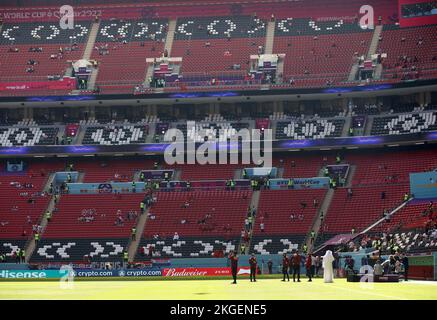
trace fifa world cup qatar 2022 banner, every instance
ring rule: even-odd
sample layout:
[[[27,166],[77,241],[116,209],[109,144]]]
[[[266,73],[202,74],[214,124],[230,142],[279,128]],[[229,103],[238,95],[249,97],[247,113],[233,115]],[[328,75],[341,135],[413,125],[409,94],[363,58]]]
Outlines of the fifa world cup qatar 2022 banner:
[[[4,82],[0,83],[0,91],[12,91],[33,90],[71,90],[75,89],[76,84],[76,80],[73,78],[63,78],[65,79],[50,81],[32,81]]]

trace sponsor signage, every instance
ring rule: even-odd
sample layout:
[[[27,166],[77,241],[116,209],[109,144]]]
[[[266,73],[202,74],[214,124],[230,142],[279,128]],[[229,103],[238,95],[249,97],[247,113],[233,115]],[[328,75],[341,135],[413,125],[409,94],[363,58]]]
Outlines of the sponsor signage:
[[[150,268],[148,269],[128,269],[114,270],[92,269],[74,269],[74,277],[82,278],[91,277],[138,277],[161,276],[162,274],[161,270],[157,268]],[[60,279],[68,274],[68,270],[0,270],[0,278],[5,279]]]
[[[165,268],[162,272],[162,276],[167,277],[188,277],[211,276],[231,276],[231,268],[222,267],[220,268]],[[249,267],[241,267],[237,269],[239,275],[249,275],[250,271]]]
[[[74,273],[76,277],[137,277],[160,276],[162,274],[160,269],[154,268],[156,269],[131,269],[113,270],[83,269],[74,269]]]
[[[59,279],[67,274],[67,270],[62,270],[64,271],[58,270],[0,270],[0,278],[5,279]]]
[[[32,90],[71,90],[75,88],[76,84],[76,80],[73,78],[66,78],[56,81],[44,81],[22,82],[4,82],[0,83],[0,91],[9,91]]]

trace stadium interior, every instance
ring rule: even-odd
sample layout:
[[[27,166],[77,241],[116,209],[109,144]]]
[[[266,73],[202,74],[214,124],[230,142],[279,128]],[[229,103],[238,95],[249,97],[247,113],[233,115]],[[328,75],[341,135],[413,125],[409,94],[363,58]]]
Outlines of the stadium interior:
[[[361,24],[360,1],[326,0],[302,1],[179,1],[70,1],[76,10],[73,29],[59,27],[59,1],[3,0],[0,5],[0,255],[5,263],[16,263],[19,250],[26,252],[22,261],[34,269],[52,265],[126,262],[129,268],[144,268],[186,259],[225,259],[232,250],[242,255],[280,256],[293,250],[321,253],[332,247],[338,252],[390,255],[397,251],[412,255],[437,253],[437,181],[437,101],[437,5],[435,1],[381,0],[365,1],[374,8],[374,19]],[[238,135],[243,129],[252,135],[258,129],[263,139],[271,131],[272,163],[267,169],[258,161],[203,165],[196,163],[168,164],[164,155],[166,147],[177,141],[180,145],[225,144],[226,156],[233,140],[241,147],[245,140]],[[429,192],[424,196],[412,193],[413,175],[428,172]],[[409,278],[435,280],[434,269],[412,265]],[[167,133],[178,129],[183,135],[176,137]],[[265,156],[268,142],[260,143]]]

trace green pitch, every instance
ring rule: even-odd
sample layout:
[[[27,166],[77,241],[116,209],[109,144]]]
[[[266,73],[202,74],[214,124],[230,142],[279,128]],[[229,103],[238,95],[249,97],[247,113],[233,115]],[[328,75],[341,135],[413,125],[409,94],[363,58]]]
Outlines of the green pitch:
[[[229,280],[194,280],[164,281],[160,280],[134,281],[75,281],[72,288],[61,288],[59,282],[53,281],[0,282],[0,299],[163,299],[167,300],[190,299],[223,299],[227,300],[256,299],[288,299],[292,300],[301,299],[348,299],[361,300],[370,299],[374,300],[425,299],[437,299],[437,282],[414,281],[395,283],[376,283],[372,284],[360,283],[348,283],[343,279],[336,279],[334,284],[324,284],[321,279],[316,279],[311,283],[303,279],[301,283],[283,282],[277,279],[261,279],[251,284],[247,278],[239,280],[238,285],[231,285]]]

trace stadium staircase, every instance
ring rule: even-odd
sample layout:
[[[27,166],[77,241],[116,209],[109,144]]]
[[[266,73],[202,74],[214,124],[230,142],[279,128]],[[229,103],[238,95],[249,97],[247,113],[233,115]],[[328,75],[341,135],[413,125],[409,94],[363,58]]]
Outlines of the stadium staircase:
[[[329,189],[326,193],[326,194],[319,208],[318,213],[315,217],[312,226],[309,231],[305,242],[307,246],[308,250],[310,253],[313,249],[314,244],[317,242],[316,240],[318,236],[321,226],[321,214],[323,213],[325,218],[331,204],[334,194],[334,189]],[[315,238],[314,243],[311,243],[311,231],[315,231]]]
[[[371,56],[376,53],[378,46],[379,42],[379,38],[382,32],[382,25],[379,25],[375,27],[373,35],[369,48],[367,55],[367,59],[371,59]]]
[[[273,48],[275,32],[275,27],[276,23],[271,21],[269,21],[267,27],[266,38],[265,47],[265,51],[264,49],[265,54],[272,54],[273,52]]]
[[[380,80],[382,75],[383,68],[382,64],[377,64],[374,71],[373,78],[376,80]]]
[[[250,207],[254,208],[256,212],[256,214],[252,221],[251,230],[250,228],[251,235],[253,235],[253,230],[256,223],[256,217],[258,214],[258,207],[260,199],[260,195],[261,191],[253,191],[252,194],[250,205]],[[249,251],[251,247],[251,245],[252,237],[249,240],[249,242],[246,247],[245,254],[249,254],[250,253]],[[240,243],[240,244],[238,248],[238,253],[241,253],[241,246],[243,242],[241,238]]]
[[[42,214],[38,223],[37,224],[41,226],[42,230],[40,234],[40,239],[42,238],[42,234],[43,234],[47,226],[48,222],[45,213],[48,211],[52,213],[53,215],[53,211],[55,207],[55,195],[52,195],[48,204],[47,207]],[[25,263],[29,263],[30,259],[32,256],[37,246],[37,245],[33,236],[32,237],[32,238],[28,240],[25,246]],[[52,183],[54,179],[55,173],[51,173],[43,189],[45,191],[49,190],[50,183]]]
[[[349,165],[349,171],[348,176],[346,180],[346,184],[345,187],[352,187],[353,182],[353,178],[355,174],[357,167],[356,165]]]
[[[242,169],[236,169],[234,173],[234,177],[233,178],[234,180],[241,179],[242,179]]]
[[[351,68],[351,70],[349,74],[348,79],[349,82],[354,81],[357,79],[357,74],[359,67],[358,63],[354,63]]]
[[[84,181],[85,176],[85,172],[79,172],[78,175],[77,179],[77,183],[83,183]]]
[[[149,208],[145,210],[143,214],[139,215],[136,226],[136,240],[132,240],[131,237],[128,246],[128,250],[129,262],[133,262],[135,258],[135,256],[138,250],[147,220],[148,212],[149,212]]]
[[[364,135],[370,135],[373,125],[374,119],[376,117],[372,116],[368,116],[366,122],[364,131]]]
[[[146,87],[150,87],[150,84],[149,79],[152,78],[152,77],[154,73],[154,67],[152,63],[151,63],[147,66],[146,75],[143,84]]]
[[[383,26],[379,25],[375,27],[374,32],[372,39],[367,55],[367,59],[371,59],[372,55],[376,53],[378,48],[379,40],[379,38],[382,32]],[[382,71],[383,71],[382,64],[377,64],[374,71],[373,77],[376,81],[377,80],[381,79]]]
[[[76,144],[81,145],[83,140],[85,136],[86,130],[86,128],[82,126],[80,126],[79,129],[78,133],[76,137]]]
[[[171,56],[171,52],[173,44],[177,21],[176,19],[173,19],[169,21],[169,25],[167,35],[166,37],[164,50],[167,50],[169,56]]]
[[[91,30],[89,34],[87,43],[83,54],[82,59],[86,60],[90,60],[95,44],[96,39],[98,34],[98,31],[100,27],[100,22],[94,22],[91,28]]]
[[[98,68],[93,68],[91,74],[90,78],[87,85],[87,89],[90,90],[94,90],[99,70]]]
[[[352,118],[351,116],[347,116],[345,119],[345,124],[344,122],[343,130],[341,136],[342,137],[347,137],[349,134],[349,128],[351,127],[352,123]]]

